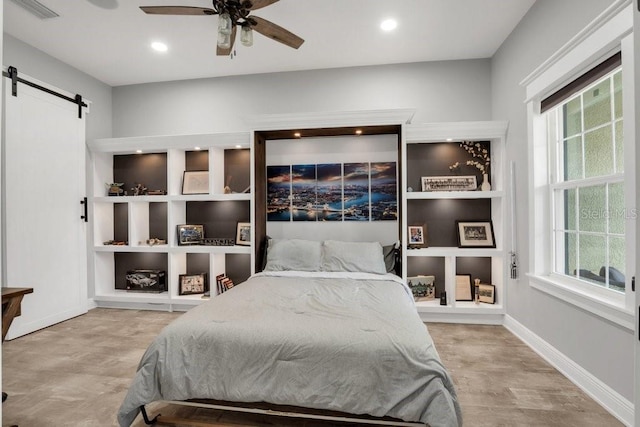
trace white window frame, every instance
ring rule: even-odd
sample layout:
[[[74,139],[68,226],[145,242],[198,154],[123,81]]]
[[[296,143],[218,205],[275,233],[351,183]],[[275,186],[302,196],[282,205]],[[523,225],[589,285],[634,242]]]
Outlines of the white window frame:
[[[625,222],[626,248],[625,293],[620,293],[567,276],[553,273],[553,265],[555,260],[552,234],[553,230],[552,175],[555,171],[548,145],[547,124],[546,116],[540,113],[540,101],[556,91],[617,52],[622,51],[623,116],[632,118],[623,122],[625,162],[625,209],[629,212],[635,212],[635,146],[633,142],[635,133],[634,86],[633,5],[621,0],[613,4],[584,29],[530,75],[520,83],[526,88],[529,160],[529,204],[530,208],[529,233],[529,284],[534,288],[607,319],[630,330],[634,330],[634,309],[635,297],[631,289],[631,279],[635,274],[635,220],[630,214]]]

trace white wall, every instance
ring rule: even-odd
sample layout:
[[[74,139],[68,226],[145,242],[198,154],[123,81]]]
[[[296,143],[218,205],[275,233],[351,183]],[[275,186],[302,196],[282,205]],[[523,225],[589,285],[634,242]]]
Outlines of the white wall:
[[[17,68],[19,75],[23,74],[72,93],[81,95],[92,102],[86,121],[87,127],[87,140],[111,137],[112,123],[112,111],[111,96],[112,88],[108,85],[56,59],[33,47],[7,34],[4,34],[2,63],[4,67],[13,66]]]
[[[528,184],[527,133],[527,116],[524,101],[526,92],[519,84],[522,80],[611,4],[614,0],[538,0],[493,58],[492,63],[492,114],[494,119],[509,119],[509,129],[507,139],[507,155],[509,161],[514,161],[516,170],[517,242],[520,277],[517,282],[509,281],[507,311],[510,316],[585,369],[625,398],[633,402],[634,385],[633,332],[531,288],[525,275],[529,271],[528,234],[529,209],[527,195]]]
[[[475,60],[406,64],[281,73],[180,81],[116,87],[113,91],[113,133],[115,137],[248,130],[248,126],[242,119],[248,116],[263,114],[346,111],[403,108],[417,108],[413,123],[470,120],[489,120],[491,115],[490,96],[490,61],[486,60]]]

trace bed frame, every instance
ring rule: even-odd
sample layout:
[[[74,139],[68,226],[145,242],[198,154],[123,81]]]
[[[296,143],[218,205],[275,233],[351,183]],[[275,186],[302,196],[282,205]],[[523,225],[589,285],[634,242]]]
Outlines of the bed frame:
[[[226,411],[231,411],[254,414],[293,418],[311,419],[316,420],[388,426],[425,427],[429,427],[422,423],[404,421],[391,417],[377,417],[351,414],[337,411],[317,410],[293,406],[279,405],[264,403],[250,403],[244,404],[226,401],[195,399],[184,401],[163,401],[168,404]],[[146,425],[166,425],[170,426],[189,425],[196,427],[214,427],[220,424],[191,420],[184,418],[158,415],[150,419],[144,406],[140,406],[140,410]]]

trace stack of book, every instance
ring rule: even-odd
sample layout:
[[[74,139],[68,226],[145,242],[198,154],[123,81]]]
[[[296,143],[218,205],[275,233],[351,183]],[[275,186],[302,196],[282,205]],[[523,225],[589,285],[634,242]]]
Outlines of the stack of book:
[[[221,294],[230,289],[234,286],[234,284],[232,280],[223,273],[223,274],[216,276],[216,280],[218,292],[218,294]]]

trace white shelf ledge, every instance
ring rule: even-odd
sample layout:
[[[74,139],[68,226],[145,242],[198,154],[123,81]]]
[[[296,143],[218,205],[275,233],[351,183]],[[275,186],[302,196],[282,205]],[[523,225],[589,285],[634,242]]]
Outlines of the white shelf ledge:
[[[500,198],[504,196],[504,191],[444,191],[442,192],[405,192],[407,200],[419,200],[442,199],[477,199]]]

